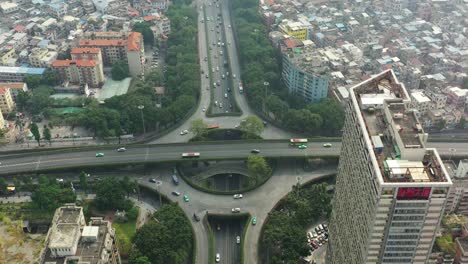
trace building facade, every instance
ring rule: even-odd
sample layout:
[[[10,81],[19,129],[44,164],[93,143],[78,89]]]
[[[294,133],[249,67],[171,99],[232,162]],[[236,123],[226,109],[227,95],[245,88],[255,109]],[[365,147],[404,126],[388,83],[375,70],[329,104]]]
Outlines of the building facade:
[[[15,103],[13,100],[12,94],[11,93],[10,88],[0,88],[0,108],[3,113],[7,114],[13,111],[15,107]]]
[[[432,247],[443,214],[446,201],[452,182],[444,167],[436,149],[426,148],[427,134],[423,130],[413,110],[410,109],[411,100],[404,86],[397,81],[393,71],[387,70],[351,88],[347,108],[347,114],[343,130],[343,137],[332,213],[329,226],[330,236],[326,258],[328,264],[357,263],[426,263]]]
[[[6,89],[6,88],[10,89],[10,92],[14,101],[16,102],[16,98],[19,91],[23,91],[24,92],[28,91],[28,88],[26,83],[22,82],[13,82],[11,83],[0,83],[0,89]]]
[[[39,68],[17,67],[10,67],[0,66],[0,80],[4,82],[22,82],[24,77],[27,75],[38,75],[42,76],[45,70],[45,68]]]
[[[102,70],[102,66],[94,60],[57,60],[52,63],[52,67],[57,73],[63,81],[73,83],[85,85],[86,84],[91,87],[101,87],[104,82],[104,75]]]
[[[57,59],[58,53],[54,51],[50,51],[45,48],[34,48],[31,52],[29,56],[29,60],[30,64],[32,67],[43,68],[49,67],[52,62]]]
[[[290,93],[293,93],[303,97],[310,102],[317,102],[324,98],[326,98],[328,94],[329,84],[329,77],[327,73],[326,68],[322,66],[322,60],[320,56],[314,54],[309,56],[305,53],[301,54],[292,52],[283,53],[282,77]]]
[[[0,129],[3,129],[5,126],[5,121],[3,117],[3,115],[1,109],[0,110]]]

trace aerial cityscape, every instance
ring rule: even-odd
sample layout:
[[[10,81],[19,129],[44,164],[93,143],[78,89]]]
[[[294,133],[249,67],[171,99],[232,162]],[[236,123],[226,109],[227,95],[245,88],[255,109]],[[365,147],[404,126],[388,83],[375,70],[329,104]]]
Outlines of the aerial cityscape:
[[[257,264],[395,264],[468,264],[468,73],[468,0],[116,0],[0,0],[0,264]]]

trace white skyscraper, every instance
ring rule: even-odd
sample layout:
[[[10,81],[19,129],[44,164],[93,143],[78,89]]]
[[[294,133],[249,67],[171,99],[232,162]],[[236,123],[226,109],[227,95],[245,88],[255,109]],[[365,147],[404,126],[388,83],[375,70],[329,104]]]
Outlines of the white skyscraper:
[[[452,183],[436,150],[425,147],[427,136],[410,106],[411,100],[403,84],[399,84],[392,70],[388,70],[351,88],[345,124],[332,214],[329,227],[330,233],[327,255],[327,264],[425,263],[431,250],[443,213],[449,189]]]

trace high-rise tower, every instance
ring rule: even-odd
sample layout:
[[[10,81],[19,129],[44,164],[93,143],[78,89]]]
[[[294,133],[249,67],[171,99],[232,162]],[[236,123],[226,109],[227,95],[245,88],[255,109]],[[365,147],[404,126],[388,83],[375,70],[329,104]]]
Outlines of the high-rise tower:
[[[425,263],[435,239],[435,235],[441,221],[449,189],[452,183],[436,150],[425,146],[428,136],[423,130],[414,112],[409,108],[411,100],[403,84],[399,84],[392,70],[387,70],[351,88],[344,128],[343,138],[332,214],[329,227],[330,233],[327,255],[327,264],[416,263]]]

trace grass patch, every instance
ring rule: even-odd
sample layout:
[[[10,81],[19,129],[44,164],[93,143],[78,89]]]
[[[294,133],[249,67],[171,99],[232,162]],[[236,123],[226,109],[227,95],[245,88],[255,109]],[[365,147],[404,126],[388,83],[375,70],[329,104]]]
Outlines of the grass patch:
[[[126,222],[115,222],[112,224],[115,229],[115,231],[117,239],[118,247],[122,258],[126,259],[128,256],[131,250],[132,246],[132,240],[136,232],[136,219],[134,220],[129,220]]]

